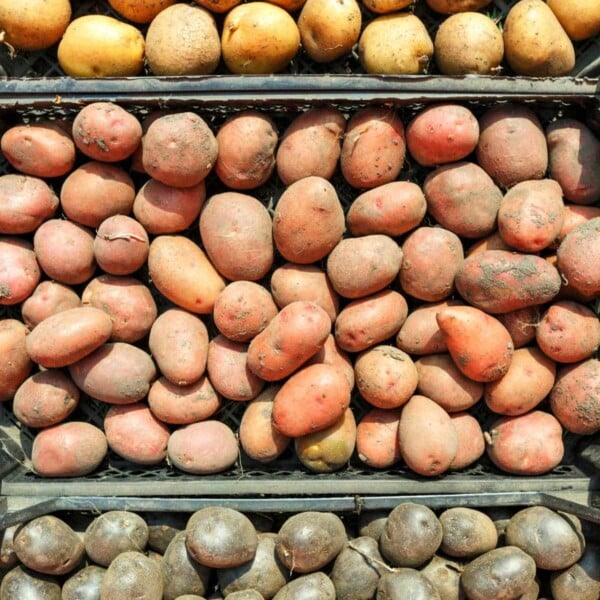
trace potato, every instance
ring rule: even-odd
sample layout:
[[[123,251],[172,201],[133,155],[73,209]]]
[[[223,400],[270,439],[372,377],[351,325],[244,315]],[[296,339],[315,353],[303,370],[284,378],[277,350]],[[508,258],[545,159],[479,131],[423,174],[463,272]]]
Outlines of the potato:
[[[456,274],[455,283],[457,291],[471,305],[492,314],[505,313],[549,302],[559,293],[561,282],[561,278],[556,268],[539,256],[502,250],[488,250],[469,255],[464,261]]]
[[[374,510],[361,512],[358,517],[358,534],[361,536],[366,536],[371,537],[378,542],[388,517],[389,511],[385,509],[378,509]]]
[[[214,420],[206,420],[201,422],[189,424],[173,432],[168,442],[168,461],[175,467],[185,472],[199,475],[217,473],[227,470],[234,464],[238,457],[238,442],[232,430],[224,423]]]
[[[123,597],[142,598],[146,600],[162,600],[164,585],[159,563],[150,557],[138,552],[129,551],[120,553],[109,565],[104,577],[101,588],[101,599],[106,600],[116,600]]]
[[[330,578],[321,571],[318,571],[313,573],[295,578],[287,584],[274,596],[273,600],[293,600],[299,597],[314,598],[318,598],[321,600],[336,600],[336,591],[333,583]]]
[[[294,445],[296,453],[301,463],[309,470],[320,473],[328,473],[342,468],[347,465],[354,451],[356,442],[356,423],[352,410],[348,407],[344,412],[343,416],[330,426],[295,438]]]
[[[93,247],[94,257],[99,267],[108,274],[115,275],[129,275],[140,269],[146,262],[149,251],[149,237],[143,226],[135,220],[125,215],[115,215],[104,220],[97,229]]]
[[[26,342],[27,351],[32,360],[46,368],[56,368],[70,365],[89,355],[107,341],[110,337],[113,325],[110,316],[99,308],[88,306],[81,306],[54,314],[37,325],[28,336]]]
[[[454,459],[458,449],[458,434],[447,412],[432,400],[424,396],[415,395],[403,406],[399,427],[399,442],[403,458],[409,468],[420,475],[427,476],[436,476],[446,471]],[[399,563],[395,566],[417,566],[412,563]]]
[[[276,152],[276,169],[280,179],[286,186],[306,177],[315,176],[330,180],[337,166],[341,151],[341,142],[346,126],[345,116],[335,107],[313,107],[295,117],[285,130]]]
[[[90,565],[78,571],[65,581],[62,588],[62,600],[86,600],[94,597],[99,598],[102,583],[106,569],[94,565]]]
[[[199,4],[213,13],[223,13],[228,12],[232,8],[236,6],[241,3],[241,0],[195,0],[197,4]]]
[[[416,570],[407,568],[402,568],[395,571],[384,573],[380,579],[377,588],[377,598],[395,598],[399,600],[408,600],[412,598],[422,598],[425,600],[439,600],[440,597],[434,585],[423,575]]]
[[[469,558],[481,555],[495,548],[498,540],[498,536],[493,520],[482,511],[469,508],[456,507],[445,510],[440,516],[439,520],[442,526],[443,534],[440,550],[450,556],[458,558]]]
[[[466,255],[468,256],[489,250],[501,250],[509,252],[514,252],[514,249],[505,243],[497,230],[481,239],[473,243],[469,248]]]
[[[473,380],[463,375],[448,353],[436,353],[420,357],[414,362],[418,381],[417,388],[420,394],[428,397],[438,404],[445,410],[450,413],[460,412],[468,409],[475,405],[483,396],[484,384]]]
[[[26,340],[29,332],[26,326],[16,319],[5,318],[0,320],[0,402],[5,402],[12,399],[16,391],[29,376],[32,370],[33,364],[27,351]]]
[[[599,549],[597,545],[588,544],[582,557],[579,561],[567,569],[562,571],[552,573],[550,579],[550,586],[553,598],[557,600],[567,600],[574,597],[580,598],[582,600],[592,600],[600,594],[600,578]]]
[[[476,150],[477,162],[492,178],[498,186],[507,188],[521,181],[539,179],[543,178],[548,166],[548,150],[544,131],[536,114],[527,105],[516,103],[507,103],[494,106],[486,110],[479,119],[480,131],[479,141]],[[527,152],[522,151],[527,147]]]
[[[372,468],[389,468],[400,460],[401,454],[398,437],[398,430],[400,418],[400,410],[389,410],[374,408],[366,413],[357,425],[356,436],[356,449],[360,460]]]
[[[193,187],[203,181],[211,170],[217,158],[218,144],[214,135],[202,117],[190,111],[162,115],[152,122],[144,135],[142,147],[142,165],[148,175],[164,184],[176,187]]]
[[[273,425],[282,434],[288,437],[298,437],[327,428],[340,420],[350,403],[350,390],[344,375],[331,366],[323,364],[315,364],[303,368],[291,376],[282,386],[276,394],[273,401],[272,416]]]
[[[464,260],[463,248],[459,236],[441,227],[420,227],[409,234],[402,245],[402,262],[399,274],[399,280],[402,291],[418,299],[428,302],[437,302],[447,298],[454,292],[454,279]]]
[[[150,23],[159,13],[169,6],[173,4],[176,0],[136,0],[132,1],[128,0],[107,0],[112,9],[127,20],[137,23]]]
[[[363,3],[366,8],[372,12],[379,14],[384,14],[392,12],[395,12],[408,7],[412,4],[412,0],[363,0]]]
[[[520,348],[525,346],[535,340],[537,326],[541,317],[541,306],[529,306],[520,309],[497,315],[498,320],[504,325],[509,332],[515,348]]]
[[[506,544],[518,547],[534,559],[538,568],[548,570],[559,570],[567,568],[579,560],[583,553],[585,546],[585,541],[580,529],[576,529],[572,520],[567,516],[554,511],[544,506],[533,506],[518,511],[510,520],[506,529]]]
[[[288,12],[278,6],[266,2],[254,3],[250,5],[244,4],[235,7],[227,13],[223,25],[221,40],[222,56],[229,71],[236,74],[263,74],[276,73],[285,69],[300,49],[300,35],[297,25]]]
[[[109,16],[92,14],[88,14],[72,20],[66,29],[58,47],[57,53],[59,65],[66,74],[72,77],[90,77],[95,78],[136,76],[143,70],[145,45],[143,34],[134,26]]]
[[[61,283],[72,285],[84,283],[92,277],[96,268],[93,249],[94,237],[90,229],[69,221],[56,218],[48,220],[38,227],[33,238],[33,244],[36,257],[41,268],[48,277]]]
[[[430,562],[420,570],[421,574],[429,580],[437,590],[441,600],[453,600],[456,598],[460,599],[464,598],[464,593],[460,588],[460,574],[462,570],[461,565],[449,559],[434,555]]]
[[[255,558],[258,546],[258,535],[254,526],[248,517],[240,512],[231,508],[214,506],[201,509],[192,514],[186,527],[186,547],[193,559],[200,564],[205,566],[219,569],[237,567]]]
[[[508,473],[520,475],[538,475],[546,473],[555,468],[562,460],[564,453],[564,446],[562,438],[562,428],[558,420],[550,414],[538,410],[534,410],[523,415],[504,417],[492,423],[490,430],[485,433],[487,445],[487,453],[490,459],[502,470]]]
[[[569,74],[575,65],[575,52],[572,42],[549,6],[541,0],[519,0],[509,11],[504,21],[503,34],[506,61],[512,70],[519,75],[538,77],[555,77]]]
[[[600,405],[598,392],[600,388],[600,362],[596,358],[591,358],[582,362],[561,367],[558,371],[555,384],[550,394],[550,407],[553,414],[566,430],[577,434],[588,435],[593,434],[600,430]]]
[[[341,172],[348,183],[355,188],[370,189],[396,180],[404,163],[406,148],[404,126],[399,116],[393,109],[378,107],[366,107],[355,112],[349,120],[343,142],[340,157]],[[372,27],[371,23],[366,27]],[[365,36],[364,31],[361,40]]]
[[[35,428],[41,428],[55,425],[65,420],[77,407],[80,395],[78,389],[68,376],[59,370],[50,369],[34,373],[20,385],[15,394],[12,409],[15,416],[22,424]]]
[[[427,203],[427,209],[433,218],[443,227],[459,236],[472,239],[481,238],[492,233],[496,227],[497,214],[503,197],[501,191],[486,172],[475,163],[463,161],[439,167],[427,175],[423,184],[423,190]]]
[[[72,137],[58,124],[48,119],[31,123],[13,126],[3,133],[0,142],[1,151],[8,162],[16,169],[21,172],[35,177],[46,178],[60,177],[66,174],[73,168],[75,161],[75,147]]]
[[[214,18],[210,12],[199,6],[178,5],[170,1],[171,6],[164,9],[151,20],[145,38],[145,55],[150,71],[156,76],[187,76],[212,74],[219,65],[221,53],[220,38]]]
[[[41,277],[40,269],[34,248],[29,241],[14,236],[1,236],[0,241],[0,306],[12,306],[24,301],[32,295]]]
[[[359,40],[358,51],[360,62],[367,73],[376,74],[411,75],[426,73],[434,51],[433,43],[423,22],[415,14],[399,12],[377,17],[365,26]]]
[[[465,566],[461,578],[462,587],[470,600],[499,600],[503,598],[519,598],[527,589],[536,574],[536,566],[534,560],[519,548],[512,546],[505,546],[490,551],[474,559]]]
[[[166,458],[168,441],[170,434],[168,427],[158,420],[146,405],[142,403],[136,403],[123,406],[112,406],[104,417],[104,429],[108,444],[110,449],[123,458],[136,464],[147,465],[155,465],[160,463]]]
[[[5,574],[7,569],[11,569],[19,563],[19,560],[15,552],[13,543],[15,534],[21,526],[19,523],[5,528],[2,532],[0,538],[0,564]]]
[[[104,459],[108,449],[105,434],[97,427],[88,423],[77,421],[69,421],[41,430],[34,439],[31,453],[32,471],[42,477],[82,477],[94,471]]]
[[[403,252],[399,245],[391,237],[380,234],[376,234],[355,238],[345,238],[338,243],[330,253],[327,259],[327,274],[335,291],[343,297],[353,299],[366,297],[382,290],[394,281],[400,270],[403,260]]]
[[[196,222],[206,198],[206,188],[204,180],[193,186],[182,188],[164,184],[154,179],[150,179],[138,190],[133,203],[133,213],[135,217],[148,233],[157,235],[178,233],[186,230]]]
[[[479,134],[479,125],[477,119],[470,110],[461,105],[449,103],[433,104],[423,109],[406,125],[406,140],[407,148],[412,157],[422,166],[435,166],[462,160],[474,151],[477,145]]]
[[[477,12],[468,11],[454,14],[443,20],[438,28],[434,38],[434,55],[437,67],[442,74],[450,76],[459,76],[471,74],[493,75],[500,72],[504,53],[504,43],[502,34],[496,22],[487,15]]]
[[[125,215],[130,213],[134,204],[135,192],[134,183],[128,173],[118,165],[96,161],[89,161],[76,168],[65,178],[60,191],[61,207],[69,219],[84,226],[96,228],[106,219],[116,214]]]
[[[273,226],[270,215],[264,205],[254,197],[236,192],[224,192],[210,197],[204,205],[200,218],[200,235],[205,252],[222,276],[231,280],[245,280],[256,281],[263,278],[271,268],[274,259],[273,238]]]
[[[162,422],[175,425],[183,425],[207,419],[214,415],[221,406],[221,399],[206,376],[202,376],[200,379],[188,385],[176,385],[164,377],[160,377],[151,385],[147,398],[150,409],[155,416]]]
[[[485,444],[484,435],[478,420],[467,412],[457,412],[449,414],[458,436],[458,448],[456,454],[449,467],[450,470],[459,470],[467,467],[479,460],[485,451]]]
[[[491,0],[426,0],[427,6],[438,13],[449,14],[461,12],[478,10],[490,4]]]
[[[354,199],[346,215],[346,221],[348,229],[354,236],[360,236],[372,234],[385,234],[391,237],[399,236],[416,228],[424,218],[427,208],[427,204],[421,188],[417,184],[407,181],[394,181],[374,188],[362,193]]]
[[[315,364],[326,364],[331,366],[343,374],[347,381],[350,389],[354,388],[355,381],[353,365],[347,353],[342,350],[337,343],[334,336],[329,334],[322,348],[305,363],[306,365]]]
[[[600,207],[580,205],[576,204],[566,203],[564,206],[564,218],[560,233],[550,248],[557,248],[567,234],[571,232],[574,228],[593,218],[600,217]]]
[[[55,578],[37,573],[25,568],[24,566],[18,565],[6,573],[2,581],[0,588],[0,598],[3,600],[11,600],[14,598],[27,598],[33,600],[62,600],[61,587]]]
[[[103,344],[90,354],[69,366],[70,375],[81,390],[96,399],[111,404],[131,404],[144,398],[147,394],[151,383],[156,377],[156,368],[149,354],[140,348],[127,343],[117,342]]]
[[[391,290],[386,290],[351,302],[341,311],[336,320],[334,334],[335,340],[341,349],[348,352],[359,352],[384,341],[396,334],[406,319],[408,312],[408,306],[403,296],[398,292]]]
[[[338,516],[330,512],[305,511],[292,515],[286,519],[277,532],[276,547],[277,556],[289,571],[301,574],[314,572],[324,567],[334,559],[342,550],[347,540],[344,524]]]
[[[325,311],[313,302],[296,301],[287,305],[274,317],[263,331],[253,338],[248,347],[248,368],[257,376],[267,381],[275,381],[283,379],[295,371],[312,356],[317,353],[324,344],[331,330],[331,321]]]
[[[377,345],[366,350],[357,356],[354,367],[357,387],[363,399],[377,408],[388,409],[398,408],[406,403],[416,390],[418,379],[417,369],[409,355],[394,346],[384,345]]]
[[[357,0],[305,0],[299,15],[297,23],[301,38],[302,47],[311,59],[318,63],[326,63],[334,61],[348,53],[359,40],[362,22],[360,7]]]
[[[184,309],[197,314],[207,314],[211,312],[217,297],[226,285],[224,280],[209,260],[204,251],[191,240],[182,236],[172,235],[163,235],[155,238],[151,243],[148,259],[148,270],[153,283],[160,293],[173,303]]]
[[[562,2],[554,0],[549,0],[548,5],[571,40],[578,41],[584,40],[592,37],[600,32],[600,11],[598,5],[594,2],[590,0],[571,0],[566,2]]]

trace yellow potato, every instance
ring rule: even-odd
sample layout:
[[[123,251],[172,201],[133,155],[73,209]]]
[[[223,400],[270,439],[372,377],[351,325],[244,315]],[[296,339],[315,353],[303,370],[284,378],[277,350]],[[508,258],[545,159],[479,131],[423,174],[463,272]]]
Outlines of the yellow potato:
[[[600,2],[597,0],[547,0],[547,4],[555,15],[562,26],[572,40],[579,41],[593,37],[600,32]]]
[[[416,0],[363,0],[364,6],[371,11],[378,14],[385,14],[395,12],[405,8],[414,3]]]
[[[475,11],[490,4],[492,0],[426,0],[427,5],[434,11],[445,14],[450,14],[468,11]]]

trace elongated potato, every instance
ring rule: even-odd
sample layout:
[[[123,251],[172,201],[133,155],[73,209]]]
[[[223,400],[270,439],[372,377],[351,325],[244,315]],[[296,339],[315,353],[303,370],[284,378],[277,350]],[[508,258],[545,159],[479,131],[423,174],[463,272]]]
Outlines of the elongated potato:
[[[458,436],[458,448],[456,454],[449,467],[450,470],[459,470],[467,467],[479,460],[485,452],[485,441],[483,432],[477,419],[466,411],[449,414]]]
[[[38,284],[41,277],[40,267],[32,244],[27,240],[14,236],[3,236],[0,240],[0,305],[11,306],[22,302],[31,296]]]
[[[401,411],[397,409],[388,410],[373,408],[363,416],[357,426],[356,435],[356,449],[360,460],[369,466],[375,468],[389,468],[400,460],[401,456],[398,431]]]
[[[33,363],[27,350],[26,341],[29,332],[26,326],[16,319],[1,319],[0,324],[0,402],[5,402],[12,399],[19,386],[28,378],[33,367]]]

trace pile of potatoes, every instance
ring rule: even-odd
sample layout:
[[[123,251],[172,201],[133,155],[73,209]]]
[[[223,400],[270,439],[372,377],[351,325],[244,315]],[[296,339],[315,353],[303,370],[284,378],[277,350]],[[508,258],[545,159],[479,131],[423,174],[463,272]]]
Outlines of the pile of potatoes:
[[[216,123],[198,112],[156,110],[141,119],[118,104],[97,101],[80,109],[72,119],[13,124],[1,135],[0,148],[11,172],[0,176],[0,303],[7,311],[0,323],[0,398],[33,440],[30,468],[41,477],[80,477],[96,470],[110,451],[137,465],[165,465],[191,474],[208,475],[230,469],[242,455],[266,466],[290,451],[308,471],[331,472],[345,467],[351,459],[371,469],[406,467],[428,478],[473,465],[485,454],[503,473],[537,476],[551,471],[564,460],[564,434],[592,435],[600,431],[600,322],[592,304],[600,298],[600,141],[581,119],[561,116],[542,124],[528,104],[505,103],[473,111],[459,104],[434,103],[405,117],[392,107],[362,106],[347,115],[334,107],[315,107],[287,117],[243,109]],[[103,423],[90,423],[77,408],[94,401],[101,407]],[[238,427],[220,417],[232,402],[244,407]]]
[[[484,510],[456,507],[436,512],[425,506],[404,501],[391,510],[339,516],[332,512],[306,511],[293,514],[246,514],[220,505],[201,509],[193,513],[147,514],[116,509],[102,514],[45,515],[4,530],[2,538],[0,600],[62,600],[205,600],[507,600],[597,600],[600,593],[600,546],[592,541],[593,530],[573,515],[556,512],[543,506]]]
[[[239,0],[195,0],[194,4],[175,0],[104,0],[90,13],[77,12],[68,0],[0,0],[0,32],[11,51],[29,52],[56,46],[58,64],[65,74],[74,77],[125,77],[148,73],[157,76],[182,76],[211,74],[217,71],[239,74],[269,74],[287,70],[292,61],[301,57],[320,70],[329,71],[325,65],[348,59],[365,73],[411,75],[436,71],[444,75],[497,74],[508,68],[508,73],[527,76],[544,77],[568,75],[574,70],[577,44],[600,34],[600,6],[596,0],[515,0],[497,8],[491,0],[272,0],[243,2]],[[107,14],[96,14],[104,8]]]

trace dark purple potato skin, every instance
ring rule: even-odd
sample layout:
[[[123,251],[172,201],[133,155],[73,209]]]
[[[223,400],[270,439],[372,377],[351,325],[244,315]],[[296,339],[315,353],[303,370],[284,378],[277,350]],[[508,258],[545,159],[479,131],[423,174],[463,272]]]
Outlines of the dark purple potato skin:
[[[600,596],[600,545],[594,543],[587,546],[585,552],[579,561],[565,570],[552,573],[550,580],[552,595],[555,600],[597,600]]]
[[[14,536],[20,525],[14,525],[6,528],[2,533],[0,545],[0,569],[11,569],[18,564],[19,560],[14,549]]]
[[[163,600],[163,593],[164,585],[160,565],[156,560],[138,552],[127,551],[120,554],[112,561],[105,574],[101,589],[101,600],[121,600],[127,599],[154,600]]]
[[[292,580],[277,593],[273,600],[336,600],[335,589],[333,583],[325,573],[319,571],[311,574],[304,575]]]
[[[57,581],[52,577],[36,573],[20,565],[15,567],[5,575],[0,586],[0,600],[61,600],[61,588]]]
[[[80,570],[64,582],[62,590],[62,600],[100,600],[100,592],[102,583],[106,569],[94,565],[90,565]]]
[[[440,596],[434,585],[423,575],[419,571],[408,568],[401,568],[393,573],[385,573],[378,582],[376,600],[440,600]]]

